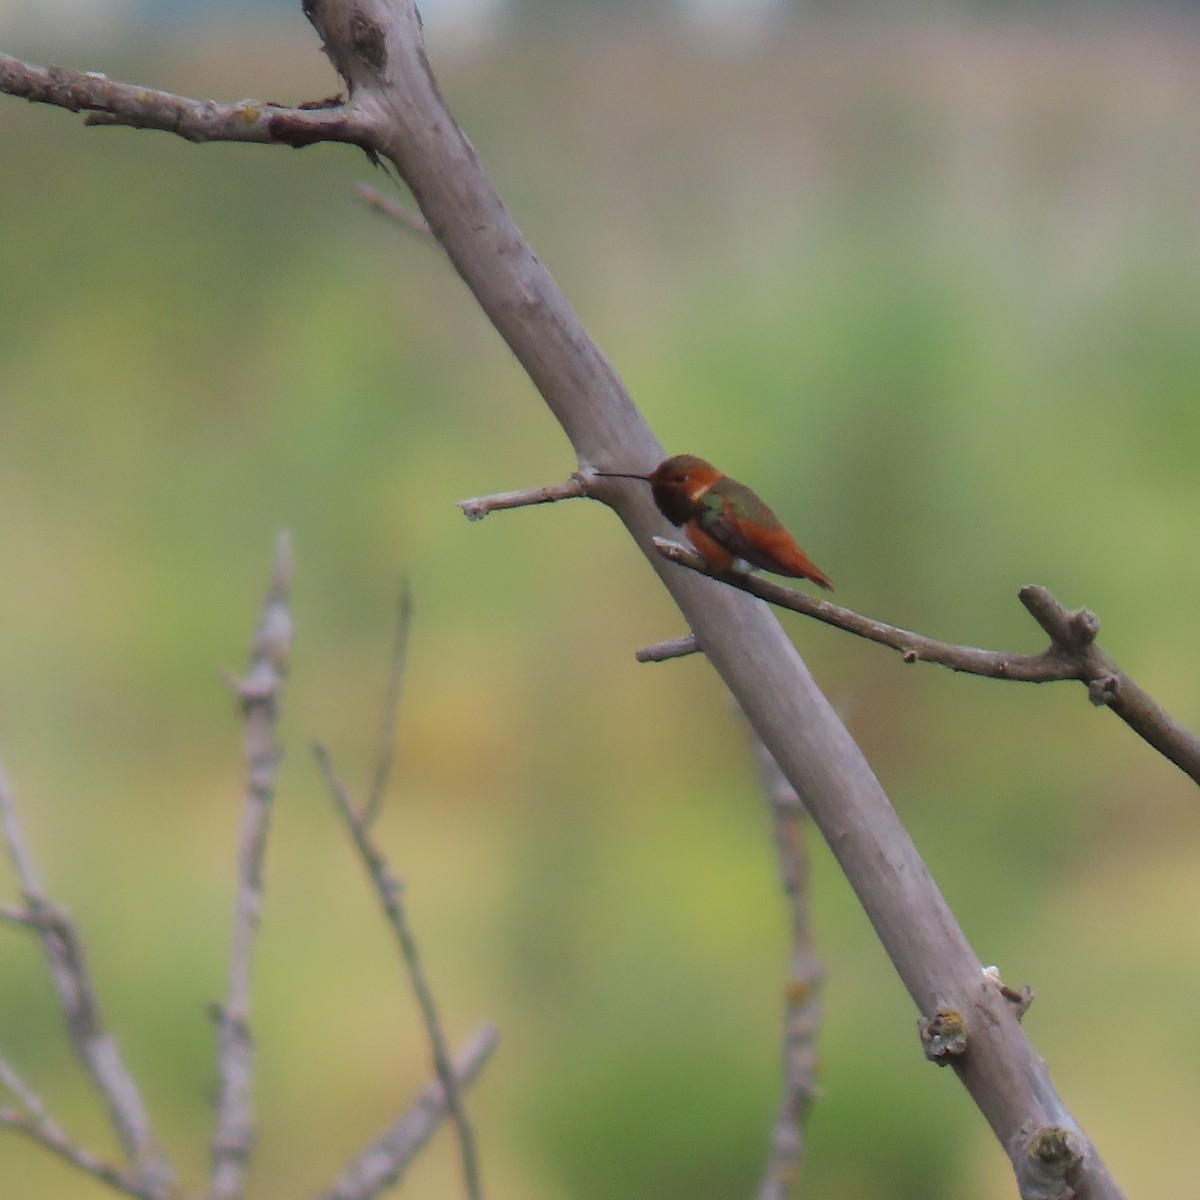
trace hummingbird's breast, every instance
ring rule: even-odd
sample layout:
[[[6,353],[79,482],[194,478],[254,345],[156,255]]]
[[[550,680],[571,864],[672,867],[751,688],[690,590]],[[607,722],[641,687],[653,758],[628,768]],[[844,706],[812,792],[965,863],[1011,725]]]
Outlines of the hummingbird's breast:
[[[703,507],[684,486],[664,484],[652,484],[652,497],[663,516],[675,526],[680,526],[699,515]]]

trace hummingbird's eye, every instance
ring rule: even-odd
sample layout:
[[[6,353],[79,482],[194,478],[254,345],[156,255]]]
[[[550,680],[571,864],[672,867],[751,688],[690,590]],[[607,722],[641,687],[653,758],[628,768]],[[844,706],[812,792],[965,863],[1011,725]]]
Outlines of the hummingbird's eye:
[[[684,483],[687,477],[681,472],[677,472],[672,476],[673,482],[680,483]]]

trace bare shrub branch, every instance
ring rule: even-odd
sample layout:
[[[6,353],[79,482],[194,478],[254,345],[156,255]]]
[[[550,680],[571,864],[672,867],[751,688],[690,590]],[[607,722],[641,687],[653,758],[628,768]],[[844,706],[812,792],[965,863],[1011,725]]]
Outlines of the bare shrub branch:
[[[781,881],[788,906],[790,939],[790,971],[784,990],[784,1016],[781,1059],[783,1082],[780,1101],[771,1135],[768,1163],[757,1194],[757,1200],[786,1200],[803,1167],[806,1150],[806,1121],[818,1093],[816,1037],[821,1017],[819,994],[822,974],[810,917],[809,861],[805,840],[806,810],[767,748],[755,738],[754,751],[769,803]]]
[[[81,939],[68,911],[52,902],[42,885],[19,823],[15,798],[2,764],[0,764],[0,828],[19,879],[25,910],[6,909],[6,921],[38,934],[71,1046],[102,1099],[112,1125],[131,1165],[128,1173],[107,1165],[104,1169],[139,1190],[136,1194],[157,1198],[167,1195],[175,1175],[151,1130],[150,1119],[136,1081],[125,1064],[115,1037],[105,1026]],[[63,1153],[63,1146],[70,1146],[56,1126],[34,1105],[28,1118],[5,1122]],[[85,1156],[95,1169],[98,1160],[71,1146],[72,1152]]]
[[[272,578],[252,644],[247,675],[233,684],[245,718],[244,752],[248,774],[239,844],[236,894],[226,999],[212,1009],[217,1028],[217,1088],[209,1194],[212,1200],[237,1200],[243,1194],[246,1169],[253,1144],[252,1090],[254,1071],[254,1047],[249,1025],[251,1008],[253,959],[263,900],[263,867],[282,752],[275,732],[294,630],[288,600],[293,565],[290,540],[284,532],[277,541]]]
[[[402,899],[403,885],[393,872],[386,858],[373,842],[366,822],[359,816],[344,786],[334,771],[328,750],[315,742],[312,748],[333,799],[374,888],[394,936],[420,1011],[429,1042],[436,1076],[441,1089],[445,1107],[457,1130],[464,1182],[469,1200],[482,1200],[483,1192],[474,1132],[461,1098],[456,1074],[441,1021]]]
[[[400,1181],[411,1163],[449,1113],[446,1090],[440,1080],[434,1078],[420,1093],[409,1110],[357,1156],[330,1189],[320,1195],[319,1200],[369,1200]],[[498,1032],[493,1025],[484,1025],[475,1033],[452,1063],[455,1088],[460,1093],[473,1082],[498,1044]]]

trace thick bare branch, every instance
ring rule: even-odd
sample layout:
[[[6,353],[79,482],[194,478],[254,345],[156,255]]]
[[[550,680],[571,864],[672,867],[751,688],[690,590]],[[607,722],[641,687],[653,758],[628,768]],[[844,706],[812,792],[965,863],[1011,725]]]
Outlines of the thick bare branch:
[[[125,1064],[116,1040],[104,1022],[80,937],[68,912],[53,903],[43,888],[33,858],[26,846],[17,813],[16,801],[2,764],[0,764],[0,826],[20,883],[25,910],[10,909],[5,919],[38,933],[70,1043],[103,1100],[110,1119],[132,1167],[124,1175],[147,1196],[162,1197],[168,1193],[175,1175],[153,1134],[139,1087]],[[31,1126],[13,1124],[32,1136],[55,1138],[70,1146],[57,1130],[40,1122],[33,1113]]]
[[[587,490],[613,507],[651,561],[714,665],[797,792],[832,848],[919,1009],[928,1017],[945,1002],[968,1015],[972,1052],[955,1067],[1006,1149],[1017,1128],[1033,1114],[1036,1125],[1074,1125],[1042,1062],[996,990],[984,983],[980,964],[860,751],[813,680],[769,609],[692,572],[675,571],[654,551],[650,538],[670,532],[642,484],[609,478]],[[475,151],[446,108],[425,54],[419,16],[413,0],[306,0],[306,10],[353,99],[380,116],[376,149],[395,164],[433,231],[469,288],[529,374],[572,443],[580,469],[649,470],[666,456],[618,378],[500,200]],[[1086,1145],[1082,1172],[1093,1200],[1112,1200],[1121,1194],[1093,1147]]]
[[[1200,784],[1200,738],[1172,718],[1095,643],[1100,620],[1087,609],[1066,610],[1045,588],[1031,584],[1020,589],[1018,598],[1051,639],[1049,647],[1035,654],[1001,652],[942,642],[880,621],[768,579],[734,570],[717,572],[696,551],[665,538],[655,538],[654,547],[666,559],[766,601],[899,651],[906,663],[929,662],[956,671],[1007,680],[1038,683],[1073,680],[1086,684],[1091,702],[1109,708],[1169,760]]]
[[[239,842],[237,885],[226,999],[212,1008],[217,1028],[217,1089],[209,1187],[210,1200],[237,1200],[243,1193],[246,1168],[253,1141],[252,1094],[254,1055],[249,1025],[254,949],[263,900],[263,865],[282,750],[275,738],[280,699],[287,671],[293,629],[289,603],[292,557],[289,536],[281,534],[277,542],[272,578],[252,645],[248,673],[235,686],[245,717],[244,751],[248,776]]]
[[[426,1086],[406,1112],[353,1160],[332,1187],[320,1195],[319,1200],[369,1200],[400,1181],[409,1166],[449,1113],[445,1088],[436,1078]],[[484,1025],[475,1033],[452,1063],[456,1089],[461,1092],[473,1082],[497,1045],[499,1035],[494,1025]]]
[[[418,1004],[429,1042],[435,1073],[443,1095],[446,1109],[457,1130],[463,1175],[468,1200],[482,1200],[483,1189],[473,1128],[463,1105],[446,1037],[402,899],[403,885],[393,873],[386,858],[373,842],[368,827],[360,818],[346,790],[334,770],[327,749],[314,743],[314,754],[329,786],[332,797],[371,880],[394,936]]]

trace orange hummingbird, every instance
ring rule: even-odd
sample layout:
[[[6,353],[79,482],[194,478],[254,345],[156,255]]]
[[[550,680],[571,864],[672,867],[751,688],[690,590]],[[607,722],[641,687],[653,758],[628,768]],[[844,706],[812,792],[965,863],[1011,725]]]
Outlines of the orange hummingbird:
[[[694,455],[678,455],[665,460],[649,474],[596,471],[597,475],[644,480],[650,484],[654,501],[665,518],[677,527],[682,526],[693,547],[716,571],[728,570],[736,558],[774,574],[811,580],[824,588],[832,590],[832,582],[808,557],[772,511],[751,489],[727,476],[707,461]]]

